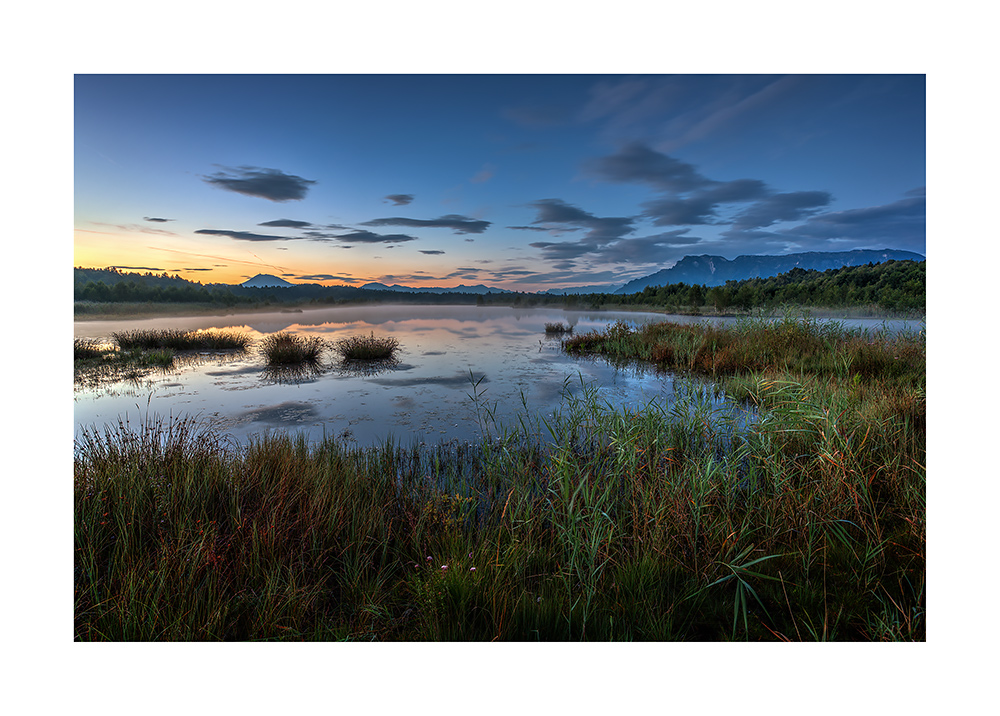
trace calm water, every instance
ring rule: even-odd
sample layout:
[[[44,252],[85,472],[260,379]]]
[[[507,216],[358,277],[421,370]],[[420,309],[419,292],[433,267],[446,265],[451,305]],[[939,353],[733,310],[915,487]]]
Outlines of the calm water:
[[[331,340],[356,335],[393,336],[402,344],[398,364],[384,371],[363,375],[337,369],[333,351],[325,353],[322,373],[293,375],[273,373],[256,353],[222,355],[210,354],[190,357],[173,369],[96,387],[77,386],[74,394],[76,431],[127,420],[134,425],[149,417],[196,417],[241,440],[262,432],[286,429],[318,440],[325,435],[345,435],[365,446],[393,437],[400,442],[476,439],[482,431],[473,394],[479,393],[479,408],[488,407],[502,423],[513,425],[526,410],[547,416],[562,402],[564,393],[579,394],[585,385],[599,386],[599,396],[613,405],[637,408],[654,399],[667,406],[680,386],[673,376],[640,365],[617,368],[599,359],[573,358],[561,352],[559,340],[545,337],[544,323],[561,321],[575,326],[576,333],[601,328],[619,319],[635,324],[665,320],[661,314],[573,311],[500,307],[376,305],[210,317],[177,317],[119,321],[76,321],[74,337],[102,339],[121,329],[232,329],[247,332],[256,340],[281,330]],[[669,319],[686,322],[700,319],[674,316]]]

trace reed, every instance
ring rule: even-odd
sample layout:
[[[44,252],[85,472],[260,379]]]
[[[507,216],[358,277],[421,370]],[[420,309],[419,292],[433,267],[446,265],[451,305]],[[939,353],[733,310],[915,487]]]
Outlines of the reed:
[[[559,335],[573,332],[573,326],[559,322],[546,322],[544,327],[546,334],[552,334]]]

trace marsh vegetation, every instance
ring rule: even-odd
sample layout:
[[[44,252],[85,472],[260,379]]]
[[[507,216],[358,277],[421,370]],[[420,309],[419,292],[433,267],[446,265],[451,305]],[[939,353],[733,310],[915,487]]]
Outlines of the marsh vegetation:
[[[323,340],[314,336],[303,336],[291,333],[281,332],[266,336],[260,343],[259,350],[269,366],[283,366],[305,364],[317,364],[326,346]]]
[[[75,638],[79,640],[491,640],[921,640],[925,638],[925,346],[923,334],[872,333],[788,318],[775,323],[749,321],[730,328],[615,325],[565,340],[566,348],[620,360],[642,359],[689,372],[685,387],[669,405],[653,400],[637,409],[612,407],[593,390],[566,391],[559,409],[505,423],[480,410],[487,436],[478,442],[404,446],[390,441],[363,449],[335,436],[313,442],[289,433],[268,434],[240,445],[191,420],[147,419],[83,432],[75,450]],[[697,376],[710,378],[730,394],[736,417],[720,420],[710,406],[716,388]]]

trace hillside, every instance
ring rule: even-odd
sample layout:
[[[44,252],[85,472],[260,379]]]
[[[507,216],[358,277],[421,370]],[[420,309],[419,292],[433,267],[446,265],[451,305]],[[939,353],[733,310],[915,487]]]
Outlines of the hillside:
[[[875,250],[858,250],[842,252],[806,252],[783,255],[743,255],[732,260],[712,255],[686,256],[672,267],[632,281],[617,290],[615,294],[627,294],[639,292],[646,288],[678,283],[697,284],[709,287],[724,285],[728,281],[735,281],[776,276],[796,268],[821,271],[849,266],[859,266],[891,260],[903,260],[922,261],[925,257],[913,252],[889,249]]]

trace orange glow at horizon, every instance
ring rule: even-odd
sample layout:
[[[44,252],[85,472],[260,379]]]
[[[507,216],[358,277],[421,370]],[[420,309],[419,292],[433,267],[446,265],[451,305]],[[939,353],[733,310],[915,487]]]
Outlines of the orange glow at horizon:
[[[360,286],[367,283],[403,284],[414,287],[436,286],[450,287],[465,283],[481,283],[477,280],[418,276],[423,272],[413,267],[413,257],[392,260],[376,257],[363,261],[329,261],[316,256],[296,257],[277,256],[274,247],[255,247],[239,251],[248,258],[237,258],[228,247],[206,247],[200,243],[178,242],[178,246],[188,245],[192,250],[148,245],[149,236],[133,236],[106,231],[76,229],[74,243],[74,266],[88,268],[120,267],[124,271],[161,273],[166,272],[194,282],[238,284],[258,274],[270,274],[300,284],[316,283],[326,286]],[[298,277],[326,274],[336,276],[332,279],[303,279]],[[371,271],[375,265],[379,271]]]

